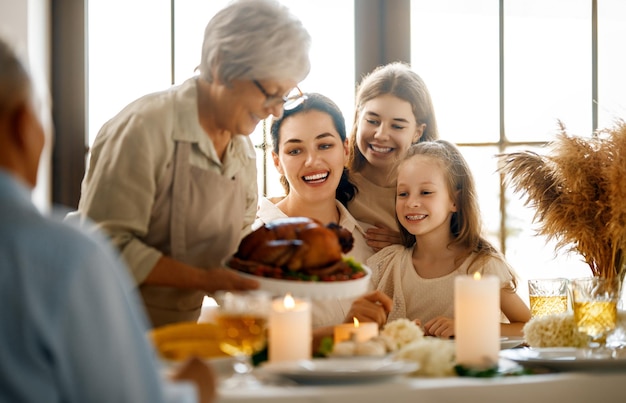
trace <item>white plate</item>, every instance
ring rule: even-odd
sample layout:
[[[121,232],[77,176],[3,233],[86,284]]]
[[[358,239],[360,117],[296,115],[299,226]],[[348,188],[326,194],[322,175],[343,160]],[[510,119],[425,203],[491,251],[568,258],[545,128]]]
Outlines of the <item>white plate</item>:
[[[526,367],[539,368],[546,368],[561,371],[586,371],[599,369],[613,371],[617,370],[622,371],[626,370],[626,358],[592,358],[586,357],[584,349],[570,348],[524,348],[520,349],[515,349],[501,350],[500,357],[514,361]]]
[[[509,337],[502,337],[500,340],[500,348],[501,350],[513,348],[518,346],[524,343],[525,342],[523,338]]]
[[[507,337],[503,337],[501,338],[500,339],[500,350],[502,350],[514,348],[519,346],[525,342],[523,338]],[[454,339],[451,339],[450,342],[454,343]]]
[[[379,382],[396,376],[413,372],[420,368],[417,362],[399,361],[388,359],[343,359],[324,358],[319,359],[271,363],[266,363],[261,367],[261,371],[284,377],[299,383],[308,384],[337,384],[342,383]]]
[[[371,272],[369,267],[362,265],[366,273],[365,276],[358,279],[352,280],[328,282],[299,281],[274,279],[262,277],[246,273],[231,268],[229,269],[244,277],[253,279],[259,282],[261,290],[264,290],[276,296],[282,296],[288,293],[295,297],[302,298],[318,299],[351,298],[358,297],[369,291]]]

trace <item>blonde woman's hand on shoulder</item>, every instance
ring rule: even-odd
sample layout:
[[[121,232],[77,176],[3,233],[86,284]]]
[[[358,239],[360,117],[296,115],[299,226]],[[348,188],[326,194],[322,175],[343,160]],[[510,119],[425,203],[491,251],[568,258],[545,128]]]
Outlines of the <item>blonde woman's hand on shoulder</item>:
[[[376,253],[385,247],[394,244],[401,244],[402,242],[400,232],[392,230],[387,228],[374,226],[369,228],[365,231],[366,242]]]

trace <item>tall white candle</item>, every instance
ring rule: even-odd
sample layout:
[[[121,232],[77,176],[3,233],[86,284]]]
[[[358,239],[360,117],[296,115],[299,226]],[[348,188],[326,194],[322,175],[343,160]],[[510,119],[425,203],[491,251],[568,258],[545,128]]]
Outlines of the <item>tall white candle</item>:
[[[474,368],[489,368],[497,366],[500,347],[500,283],[498,277],[487,275],[481,278],[479,272],[472,276],[458,276],[455,280],[455,296],[454,301],[456,358],[457,364]]]
[[[273,362],[311,359],[312,329],[312,324],[311,307],[309,302],[301,299],[294,299],[289,293],[283,298],[277,298],[272,301],[272,308],[270,313],[268,325],[269,345],[268,344],[269,361]]]

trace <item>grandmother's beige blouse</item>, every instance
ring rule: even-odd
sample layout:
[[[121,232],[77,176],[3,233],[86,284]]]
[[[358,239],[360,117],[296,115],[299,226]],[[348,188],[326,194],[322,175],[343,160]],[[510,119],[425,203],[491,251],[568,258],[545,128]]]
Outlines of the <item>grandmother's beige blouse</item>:
[[[137,284],[141,284],[162,255],[178,249],[183,261],[204,268],[219,266],[222,262],[203,257],[203,236],[224,237],[226,247],[222,255],[233,254],[242,236],[249,232],[255,217],[258,197],[255,152],[249,136],[235,135],[227,148],[223,162],[218,158],[212,142],[200,126],[197,108],[196,78],[192,78],[179,85],[165,91],[147,95],[130,104],[103,126],[93,145],[89,167],[83,182],[78,212],[87,216],[106,232],[121,252]],[[187,177],[183,181],[185,193],[182,204],[172,202],[181,194],[176,186],[181,171]],[[154,234],[170,227],[180,227],[178,234],[187,235],[188,240],[173,233]],[[171,309],[192,309],[172,300]],[[233,204],[232,196],[237,195],[242,199]],[[170,211],[171,205],[177,206],[177,211]],[[220,183],[229,188],[222,191]],[[169,220],[178,220],[174,226]],[[213,178],[208,182],[201,182],[207,178]],[[194,298],[194,306],[199,299]]]

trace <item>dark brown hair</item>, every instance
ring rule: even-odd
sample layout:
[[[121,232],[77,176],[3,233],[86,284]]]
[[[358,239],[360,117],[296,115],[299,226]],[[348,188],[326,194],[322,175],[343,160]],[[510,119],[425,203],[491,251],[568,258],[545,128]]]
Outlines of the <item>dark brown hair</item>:
[[[307,93],[303,102],[299,105],[292,109],[285,110],[281,118],[273,121],[270,131],[272,142],[272,149],[277,155],[279,151],[280,132],[283,122],[293,116],[313,110],[319,111],[330,116],[335,127],[342,141],[346,141],[346,135],[345,120],[338,106],[330,99],[322,94],[314,93]],[[356,192],[356,188],[348,179],[348,173],[347,168],[344,168],[336,192],[336,199],[345,205],[353,198]],[[287,195],[289,192],[289,184],[282,174],[280,180]]]

